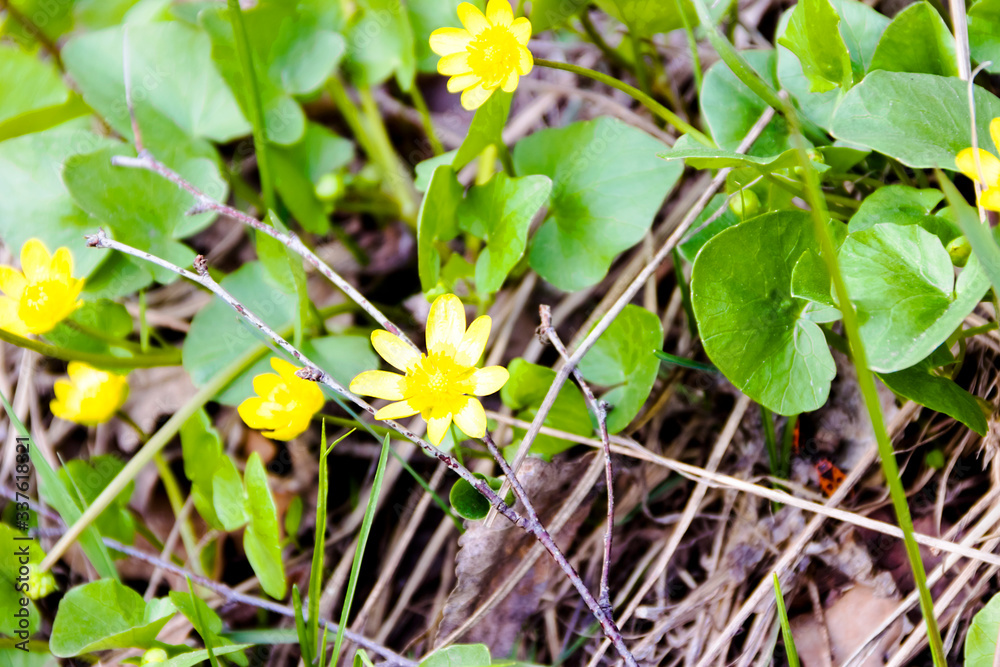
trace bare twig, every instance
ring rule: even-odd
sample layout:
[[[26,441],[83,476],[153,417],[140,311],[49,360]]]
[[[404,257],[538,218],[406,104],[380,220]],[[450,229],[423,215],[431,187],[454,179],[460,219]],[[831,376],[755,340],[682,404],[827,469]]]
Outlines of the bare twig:
[[[398,327],[391,322],[386,316],[302,242],[300,238],[292,232],[284,233],[259,220],[239,210],[216,201],[201,191],[190,182],[145,151],[141,151],[137,157],[119,156],[112,157],[112,164],[116,166],[143,169],[153,172],[167,179],[193,196],[198,203],[187,213],[191,215],[208,211],[212,211],[232,218],[256,230],[273,238],[304,258],[312,266],[356,303],[386,330],[398,336],[415,350],[420,351]]]
[[[439,460],[479,491],[490,503],[495,510],[539,540],[575,586],[600,624],[608,640],[614,645],[625,662],[631,666],[636,664],[612,618],[601,607],[582,583],[577,573],[537,517],[527,498],[521,498],[530,516],[523,517],[505,503],[486,481],[476,477],[458,461],[395,421],[391,420],[380,420]],[[205,287],[221,298],[246,320],[276,343],[282,349],[304,366],[295,373],[301,378],[323,384],[372,415],[376,412],[374,407],[344,387],[271,328],[224,289],[210,276],[205,258],[199,255],[193,262],[197,273],[193,273],[154,255],[111,239],[102,231],[86,237],[88,246],[116,250],[153,263]],[[61,556],[82,531],[111,502],[113,494],[102,492],[47,555],[47,562],[52,562]],[[493,443],[487,432],[487,447]]]
[[[615,646],[626,665],[630,667],[637,667],[637,663],[626,645],[610,611],[610,601],[606,607],[597,601],[583,583],[582,579],[558,548],[550,534],[542,528],[538,516],[522,486],[490,435],[486,430],[483,440],[510,483],[514,493],[524,506],[527,520],[541,529],[536,535],[545,548],[549,550],[600,624],[607,639]]]
[[[608,582],[612,552],[614,521],[614,479],[610,440],[607,428],[607,402],[597,400],[592,390],[578,369],[574,367],[572,372],[597,420],[597,430],[603,446],[607,491],[607,524],[604,541],[604,550],[601,573],[599,602],[609,615],[613,613]],[[552,324],[550,306],[542,304],[539,308],[541,325],[538,330],[541,336],[548,338],[564,360],[568,360],[569,354]]]

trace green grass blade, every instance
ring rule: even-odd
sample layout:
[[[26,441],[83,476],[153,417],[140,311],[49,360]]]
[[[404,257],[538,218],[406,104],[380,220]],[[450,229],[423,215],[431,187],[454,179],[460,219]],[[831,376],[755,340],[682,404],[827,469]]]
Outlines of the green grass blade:
[[[993,236],[989,225],[981,222],[975,208],[968,204],[957,189],[943,172],[939,170],[934,171],[945,194],[949,204],[956,213],[957,224],[965,236],[978,260],[989,278],[995,292],[1000,295],[1000,248]]]
[[[653,352],[660,360],[668,364],[679,366],[686,368],[710,373],[719,374],[718,370],[714,365],[700,362],[693,361],[693,360],[657,350]]]
[[[190,577],[186,577],[189,591],[191,598],[191,604],[196,622],[195,630],[200,634],[207,651],[211,667],[219,667],[219,662],[214,652],[212,644],[211,634],[208,630],[202,615],[198,604],[199,600],[195,594]]]
[[[780,625],[785,647],[787,659],[790,667],[799,667],[800,663],[792,634],[786,609],[780,587],[779,579],[777,573],[773,573],[773,580]]]
[[[330,664],[334,666],[338,664],[344,633],[348,623],[350,609],[355,591],[365,546],[369,535],[380,493],[390,446],[390,440],[388,435],[383,440],[382,449],[365,513],[358,538],[350,575],[342,609],[341,615]]]
[[[294,611],[295,627],[302,657],[303,662],[308,665],[313,664],[315,657],[313,654],[315,643],[311,638],[309,634],[309,627],[307,626],[303,612],[303,605],[301,595],[299,590],[297,584],[293,584],[292,591],[292,606]]]
[[[0,399],[11,422],[21,437],[28,438],[31,462],[34,466],[44,492],[44,500],[55,509],[68,527],[81,519],[81,510],[43,455],[35,455],[35,446],[28,431],[17,416],[4,395],[0,392]],[[86,556],[100,576],[121,581],[108,551],[95,527],[91,525],[80,536],[79,542]]]

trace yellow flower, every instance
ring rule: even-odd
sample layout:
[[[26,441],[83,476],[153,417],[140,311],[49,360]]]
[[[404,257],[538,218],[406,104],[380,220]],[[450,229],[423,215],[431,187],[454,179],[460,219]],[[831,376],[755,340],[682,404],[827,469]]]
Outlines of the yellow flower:
[[[56,398],[49,404],[53,414],[62,419],[85,425],[92,426],[108,421],[123,404],[127,398],[129,389],[126,377],[93,368],[81,362],[68,363],[68,378],[56,381],[54,388]]]
[[[970,147],[960,151],[956,157],[956,164],[960,171],[972,180],[977,181],[983,186],[979,201],[984,208],[995,211],[1000,211],[1000,160],[994,154],[982,149],[974,149]],[[990,133],[995,147],[1000,151],[1000,118],[994,118],[990,125]]]
[[[82,304],[78,299],[85,281],[72,278],[72,257],[67,247],[59,248],[53,257],[39,239],[29,239],[22,248],[20,260],[23,272],[10,266],[0,265],[0,289],[4,294],[0,299],[0,328],[22,336],[47,333]]]
[[[406,375],[383,371],[369,371],[361,373],[351,382],[350,389],[355,393],[395,401],[377,411],[375,419],[399,419],[419,413],[427,423],[428,439],[435,445],[439,445],[452,421],[469,437],[479,438],[485,435],[486,417],[482,404],[473,396],[484,396],[498,391],[509,378],[508,371],[500,365],[477,369],[476,365],[484,350],[491,327],[491,317],[482,316],[473,321],[467,331],[464,307],[456,295],[446,294],[436,298],[430,309],[426,332],[428,355],[418,353],[396,336],[384,330],[377,330],[372,333],[372,343],[379,355]]]
[[[483,104],[499,86],[506,92],[513,92],[517,87],[519,76],[527,75],[533,67],[533,58],[527,46],[532,30],[531,22],[525,16],[515,19],[508,0],[489,0],[486,15],[470,3],[464,2],[458,6],[458,16],[465,28],[441,28],[434,31],[429,38],[430,48],[441,57],[437,67],[439,74],[451,76],[447,85],[450,93],[462,90],[461,103],[465,109],[474,110]]]
[[[290,440],[301,434],[307,429],[312,418],[325,404],[325,399],[321,390],[315,382],[303,379],[295,375],[297,368],[285,360],[275,357],[270,360],[271,367],[278,374],[268,373],[257,375],[253,381],[253,390],[258,395],[244,400],[238,407],[238,414],[251,429],[271,429],[262,435],[278,440]]]

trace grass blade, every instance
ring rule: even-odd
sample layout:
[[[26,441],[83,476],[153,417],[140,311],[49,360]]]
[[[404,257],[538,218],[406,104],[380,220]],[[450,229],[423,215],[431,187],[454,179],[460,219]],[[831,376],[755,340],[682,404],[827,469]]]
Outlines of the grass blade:
[[[780,587],[780,583],[777,573],[773,573],[773,579],[778,615],[788,661],[790,667],[799,667],[800,663],[793,637],[791,631],[786,609]]]
[[[348,623],[349,614],[360,570],[363,554],[375,513],[386,466],[390,444],[389,436],[387,434],[383,440],[382,449],[363,520],[358,538],[346,593],[343,604],[342,611],[330,664],[337,666],[342,645],[344,633]]]

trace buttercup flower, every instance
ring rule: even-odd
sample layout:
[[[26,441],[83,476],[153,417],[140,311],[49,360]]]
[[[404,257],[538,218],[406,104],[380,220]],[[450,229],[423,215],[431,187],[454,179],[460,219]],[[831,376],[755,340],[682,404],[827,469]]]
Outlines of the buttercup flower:
[[[62,419],[89,426],[93,426],[108,421],[124,403],[128,395],[129,387],[125,376],[99,370],[82,363],[73,361],[68,364],[68,378],[56,381],[54,388],[56,398],[49,404],[53,414]]]
[[[306,430],[312,418],[324,406],[325,398],[316,383],[296,376],[297,367],[282,359],[273,356],[270,361],[271,367],[278,374],[268,373],[257,375],[253,381],[253,390],[258,395],[244,400],[238,407],[238,413],[250,428],[261,430],[268,429],[263,435],[278,440],[286,441],[295,438]]]
[[[375,419],[399,419],[419,413],[426,422],[428,439],[435,445],[439,445],[452,421],[469,437],[478,438],[485,436],[486,416],[482,404],[474,396],[485,396],[498,391],[510,377],[508,371],[500,365],[477,369],[476,365],[484,350],[491,327],[491,317],[482,316],[474,320],[467,330],[464,308],[459,298],[451,293],[436,298],[430,309],[426,331],[428,354],[420,354],[396,336],[382,329],[372,332],[372,345],[382,358],[406,375],[383,371],[369,371],[361,373],[351,382],[350,389],[355,393],[396,401],[380,409],[375,415]]]
[[[970,147],[960,151],[956,157],[956,164],[960,171],[972,180],[977,181],[982,185],[983,189],[980,195],[979,202],[984,208],[995,211],[1000,211],[1000,159],[993,154],[983,149],[974,149]],[[990,134],[995,146],[1000,153],[1000,118],[994,118],[990,125]]]
[[[22,336],[47,333],[82,304],[78,299],[84,283],[83,279],[72,279],[72,257],[67,247],[59,248],[53,257],[39,239],[29,239],[22,248],[20,257],[22,272],[11,266],[0,265],[0,291],[4,292],[0,299],[0,328]]]
[[[525,17],[514,19],[509,0],[489,0],[486,15],[470,3],[464,2],[457,7],[458,15],[465,28],[441,28],[434,31],[429,38],[430,48],[441,57],[437,69],[440,74],[450,76],[447,86],[450,93],[462,90],[461,103],[465,109],[474,110],[483,104],[499,86],[506,92],[514,92],[520,76],[528,75],[533,66],[533,58],[527,46],[532,30],[531,22]]]

